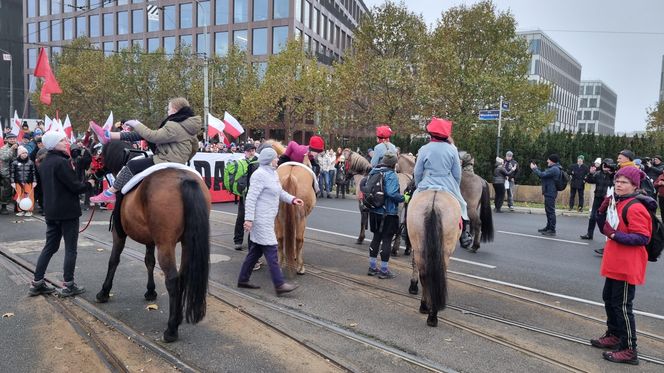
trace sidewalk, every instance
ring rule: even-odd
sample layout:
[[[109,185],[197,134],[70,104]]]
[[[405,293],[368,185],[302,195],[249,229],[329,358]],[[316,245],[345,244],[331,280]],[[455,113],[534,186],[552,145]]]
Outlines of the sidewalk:
[[[544,208],[530,207],[524,207],[514,206],[514,211],[509,211],[509,209],[503,207],[502,211],[505,213],[514,213],[531,214],[544,215],[545,213]],[[571,211],[566,209],[557,208],[555,211],[557,216],[565,216],[582,217],[589,218],[589,211],[585,209],[583,212],[578,212],[575,210]]]

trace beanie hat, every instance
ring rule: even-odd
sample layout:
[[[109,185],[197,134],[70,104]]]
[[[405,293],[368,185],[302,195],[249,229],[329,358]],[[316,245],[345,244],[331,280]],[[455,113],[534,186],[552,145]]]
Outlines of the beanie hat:
[[[664,160],[661,155],[656,155],[652,158],[657,159],[661,161],[664,161]]]
[[[319,136],[312,136],[309,141],[309,150],[312,151],[317,152],[319,153],[324,151],[325,145],[323,138]]]
[[[383,155],[381,163],[384,165],[388,167],[393,167],[396,165],[397,161],[397,156],[395,152],[393,151],[388,151]]]
[[[28,153],[28,149],[23,146],[19,146],[17,149],[17,156],[19,156],[23,153],[29,154]]]
[[[644,172],[639,169],[635,167],[623,167],[616,173],[614,181],[619,176],[623,176],[627,178],[634,186],[639,187],[642,181],[646,176]]]
[[[64,137],[65,139],[65,135],[63,131],[48,131],[42,138],[42,142],[47,150],[52,150]]]
[[[584,155],[580,155],[576,158],[578,159],[585,160],[585,159]]]
[[[507,157],[511,157],[513,156],[513,152],[511,151],[507,151],[506,154]]]
[[[549,155],[548,159],[555,163],[559,163],[560,159],[558,155],[556,154],[553,154]]]
[[[626,157],[631,161],[633,161],[635,157],[633,152],[630,150],[624,149],[626,150],[622,150],[619,154],[620,154]]]
[[[261,150],[258,159],[260,165],[269,165],[277,156],[277,154],[275,150],[270,147]]]

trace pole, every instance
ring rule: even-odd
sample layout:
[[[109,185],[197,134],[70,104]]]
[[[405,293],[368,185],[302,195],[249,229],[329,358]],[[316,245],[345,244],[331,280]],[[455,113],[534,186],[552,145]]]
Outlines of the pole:
[[[10,57],[9,64],[10,62],[10,69],[9,80],[10,84],[9,91],[9,114],[8,119],[10,124],[11,123],[13,112],[13,60],[13,56],[9,52],[2,49],[0,49],[0,52],[7,53]]]
[[[208,127],[209,101],[209,61],[208,54],[209,56],[210,47],[208,31],[208,18],[210,17],[209,12],[205,12],[204,21],[205,48],[204,57],[204,71],[203,69],[204,89],[204,138],[207,139]],[[197,7],[197,14],[198,12],[198,7],[202,4],[200,4],[199,0],[196,0]],[[198,23],[198,16],[197,21]]]
[[[499,109],[498,128],[497,137],[496,152],[496,156],[500,158],[501,137],[502,118],[503,102],[503,97],[501,94],[500,99]]]

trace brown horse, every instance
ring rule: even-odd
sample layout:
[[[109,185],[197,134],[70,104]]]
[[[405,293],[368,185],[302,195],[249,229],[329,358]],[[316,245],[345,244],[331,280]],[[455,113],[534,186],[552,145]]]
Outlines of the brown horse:
[[[178,328],[183,319],[183,307],[186,321],[195,324],[204,318],[206,311],[206,300],[209,268],[210,200],[209,189],[200,177],[189,171],[178,169],[164,169],[147,176],[138,186],[122,197],[119,192],[113,215],[113,245],[105,281],[100,292],[96,296],[97,302],[104,303],[109,300],[113,280],[127,236],[138,242],[146,245],[145,263],[148,271],[147,291],[143,297],[150,302],[157,298],[154,281],[155,247],[157,250],[157,259],[165,277],[165,283],[169,296],[169,312],[168,327],[163,335],[164,342],[172,342],[178,339]],[[112,160],[125,158],[124,151],[129,145],[123,142],[111,142],[105,146],[104,153],[107,168],[114,173],[118,172],[122,162]],[[180,271],[177,270],[175,248],[179,241],[182,247]]]
[[[438,322],[437,316],[438,311],[445,308],[447,299],[447,280],[446,273],[450,258],[455,249],[461,234],[460,220],[461,216],[461,210],[458,200],[451,194],[443,191],[425,190],[416,193],[409,202],[407,221],[409,229],[409,236],[413,249],[413,268],[409,292],[416,295],[418,279],[422,285],[422,295],[419,313],[428,314],[427,325],[435,327]]]
[[[467,204],[467,211],[470,222],[470,227],[473,240],[472,246],[468,250],[474,254],[480,247],[480,242],[492,242],[494,238],[494,230],[492,216],[490,195],[489,194],[489,184],[481,177],[469,171],[463,171],[460,186],[462,196]]]

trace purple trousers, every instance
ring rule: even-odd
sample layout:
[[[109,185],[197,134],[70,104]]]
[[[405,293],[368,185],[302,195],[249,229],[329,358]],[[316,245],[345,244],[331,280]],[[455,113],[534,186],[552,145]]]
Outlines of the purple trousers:
[[[248,282],[253,271],[254,266],[262,255],[264,255],[268,264],[274,286],[278,287],[284,284],[284,278],[278,262],[277,245],[261,245],[249,240],[248,247],[248,253],[242,265],[239,277],[237,282]]]

